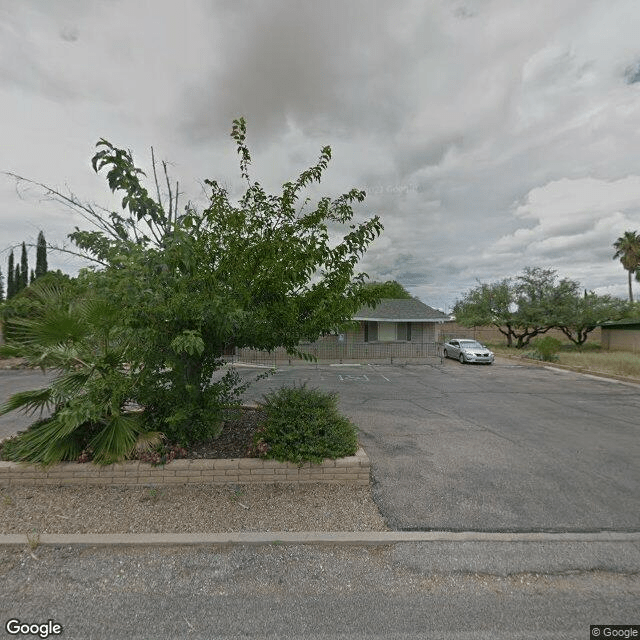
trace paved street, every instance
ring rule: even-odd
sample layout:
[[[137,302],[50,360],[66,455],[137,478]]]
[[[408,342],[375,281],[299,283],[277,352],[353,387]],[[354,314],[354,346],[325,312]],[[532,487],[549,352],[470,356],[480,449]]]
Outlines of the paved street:
[[[133,640],[259,638],[416,638],[469,640],[474,639],[588,639],[590,624],[637,624],[640,595],[640,545],[636,543],[462,543],[434,542],[375,546],[279,546],[102,548],[37,548],[33,554],[13,549],[0,549],[0,619],[3,624],[13,617],[32,622],[52,619],[63,626],[65,640]]]
[[[361,428],[361,442],[372,460],[375,498],[390,527],[400,529],[504,531],[640,531],[640,387],[600,378],[502,361],[491,366],[465,365],[447,359],[442,365],[282,367],[273,377],[254,384],[247,397],[259,398],[264,391],[286,384],[304,384],[339,393],[341,408]],[[239,366],[245,377],[257,370]]]
[[[47,384],[48,376],[39,371],[23,370],[0,370],[0,404],[4,402],[12,395],[18,392],[41,388]],[[29,426],[35,420],[18,412],[12,412],[0,417],[0,440],[7,436],[11,435]]]

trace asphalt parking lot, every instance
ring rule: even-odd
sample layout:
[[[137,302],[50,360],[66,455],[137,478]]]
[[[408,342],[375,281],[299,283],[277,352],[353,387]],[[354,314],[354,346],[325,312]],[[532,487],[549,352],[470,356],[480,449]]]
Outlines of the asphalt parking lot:
[[[339,393],[341,409],[360,427],[360,440],[372,460],[373,489],[376,502],[390,527],[401,530],[500,531],[640,531],[640,386],[556,370],[501,361],[491,366],[463,365],[449,359],[441,364],[397,366],[385,365],[298,365],[281,367],[273,376],[254,383],[245,396],[247,400],[258,399],[266,392],[284,385],[303,384]],[[40,386],[44,380],[42,373],[26,371],[1,371],[0,376],[0,403],[13,392]],[[16,413],[0,417],[0,438],[26,426],[30,420]],[[243,376],[250,379],[263,370],[237,365]]]
[[[449,359],[442,364],[397,366],[384,365],[294,366],[280,368],[271,378],[255,383],[246,396],[255,399],[280,385],[303,384],[339,393],[341,409],[361,428],[360,440],[372,460],[374,496],[390,527],[403,530],[554,531],[640,531],[640,386],[558,370],[503,361],[490,366],[462,365]],[[256,370],[239,366],[246,377]]]

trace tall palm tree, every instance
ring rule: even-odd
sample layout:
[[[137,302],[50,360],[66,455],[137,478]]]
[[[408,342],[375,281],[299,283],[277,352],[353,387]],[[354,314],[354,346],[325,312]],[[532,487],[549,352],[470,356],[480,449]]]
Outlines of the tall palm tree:
[[[632,279],[632,275],[640,269],[640,236],[637,231],[625,231],[625,233],[615,241],[613,245],[616,250],[613,260],[620,259],[624,269],[628,271],[628,279],[629,301],[633,304]]]

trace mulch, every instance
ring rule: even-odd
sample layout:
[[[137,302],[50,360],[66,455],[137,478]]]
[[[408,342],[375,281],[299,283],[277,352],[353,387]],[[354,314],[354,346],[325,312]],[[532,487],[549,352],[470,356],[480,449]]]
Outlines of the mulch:
[[[221,432],[217,438],[188,448],[186,458],[192,459],[231,458],[258,457],[252,450],[253,439],[256,432],[264,422],[266,417],[265,412],[257,408],[242,407],[238,417],[225,423]]]

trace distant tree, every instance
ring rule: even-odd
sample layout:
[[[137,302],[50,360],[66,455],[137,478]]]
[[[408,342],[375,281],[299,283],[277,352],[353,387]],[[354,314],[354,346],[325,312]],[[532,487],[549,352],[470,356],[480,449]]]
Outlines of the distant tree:
[[[7,285],[7,300],[15,295],[14,257],[12,250],[8,259]]]
[[[376,296],[382,299],[412,299],[411,295],[405,288],[405,287],[395,280],[390,280],[383,283],[375,282],[371,282],[364,284],[367,288],[375,292]]]
[[[581,296],[567,297],[556,311],[557,319],[557,328],[561,330],[567,338],[576,345],[580,346],[586,342],[588,335],[602,323],[611,320],[616,320],[625,316],[628,306],[623,300],[609,296],[598,296],[594,292],[586,292]]]
[[[637,231],[625,231],[625,233],[614,242],[613,246],[616,250],[613,259],[619,259],[623,267],[628,273],[628,286],[629,302],[633,304],[632,276],[635,272],[637,278],[640,271],[640,236]]]
[[[506,337],[508,346],[513,346],[513,340],[518,338],[515,329],[516,325],[515,302],[515,294],[513,282],[511,277],[495,283],[481,283],[475,288],[466,293],[464,298],[455,303],[453,310],[457,323],[465,327],[484,326],[494,326]]]
[[[19,264],[16,264],[14,271],[14,296],[18,293],[23,289],[22,284],[22,276]]]
[[[21,261],[20,270],[21,280],[20,289],[25,289],[28,285],[29,272],[27,251],[25,242],[22,243]]]
[[[548,331],[560,323],[559,310],[570,307],[578,295],[579,286],[577,282],[565,279],[558,281],[556,271],[529,267],[524,270],[522,275],[491,284],[481,284],[466,294],[454,307],[454,312],[457,322],[465,327],[494,325],[506,338],[508,346],[524,347],[535,337]]]
[[[34,282],[35,278],[35,274],[33,269],[30,270],[29,285],[30,285]]]
[[[45,238],[43,233],[41,230],[38,235],[37,246],[35,276],[36,279],[44,275],[48,271],[47,260],[47,247]]]
[[[0,301],[1,303],[4,299],[4,287],[2,270],[0,268]]]

